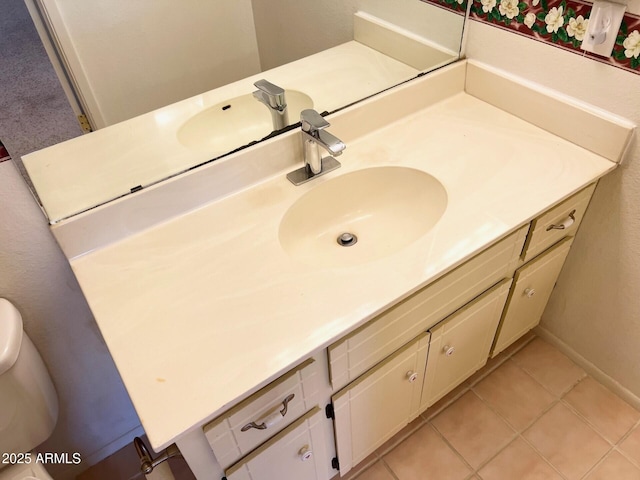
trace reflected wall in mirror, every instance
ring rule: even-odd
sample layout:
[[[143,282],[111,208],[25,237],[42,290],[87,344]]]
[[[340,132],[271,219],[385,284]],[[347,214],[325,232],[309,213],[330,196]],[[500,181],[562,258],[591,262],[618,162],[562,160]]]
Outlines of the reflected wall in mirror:
[[[202,1],[140,0],[134,2],[69,0],[25,0],[37,3],[81,108],[87,114],[94,129],[114,125],[102,136],[110,142],[105,152],[92,151],[89,142],[76,141],[72,154],[63,148],[55,151],[56,165],[43,173],[38,167],[39,154],[24,162],[52,222],[57,221],[157,182],[270,135],[274,128],[271,111],[254,96],[255,82],[263,79],[284,89],[290,124],[297,123],[301,109],[310,108],[329,113],[459,58],[466,3],[449,0],[220,0]],[[47,208],[48,188],[70,189],[64,185],[69,174],[86,185],[85,192],[74,188],[77,198],[67,198],[61,208]],[[134,131],[146,131],[150,135],[135,145]],[[141,161],[141,157],[158,159],[155,163]]]

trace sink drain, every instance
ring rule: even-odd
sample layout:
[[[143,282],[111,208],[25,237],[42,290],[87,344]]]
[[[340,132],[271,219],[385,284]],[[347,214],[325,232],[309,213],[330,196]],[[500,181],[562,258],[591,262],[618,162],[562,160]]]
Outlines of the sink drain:
[[[344,246],[346,247],[351,246],[357,243],[358,239],[357,239],[356,235],[347,232],[343,233],[337,237],[337,242],[340,246]]]

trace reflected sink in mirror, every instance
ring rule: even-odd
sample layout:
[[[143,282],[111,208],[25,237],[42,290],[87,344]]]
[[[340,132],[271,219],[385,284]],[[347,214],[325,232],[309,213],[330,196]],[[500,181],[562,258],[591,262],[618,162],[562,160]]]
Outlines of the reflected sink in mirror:
[[[431,230],[446,211],[448,199],[445,188],[436,178],[422,171],[411,168],[390,166],[368,168],[348,173],[321,183],[298,199],[287,211],[281,221],[279,229],[280,246],[293,258],[309,265],[326,266],[351,266],[375,260],[400,251]]]
[[[267,107],[255,99],[251,93],[233,98],[210,107],[190,118],[178,129],[177,136],[179,142],[189,148],[207,152],[214,156],[229,152],[239,147],[264,138],[274,130],[271,115]],[[286,90],[286,98],[289,123],[294,124],[299,121],[301,110],[313,108],[313,101],[309,96],[301,92],[293,90]]]

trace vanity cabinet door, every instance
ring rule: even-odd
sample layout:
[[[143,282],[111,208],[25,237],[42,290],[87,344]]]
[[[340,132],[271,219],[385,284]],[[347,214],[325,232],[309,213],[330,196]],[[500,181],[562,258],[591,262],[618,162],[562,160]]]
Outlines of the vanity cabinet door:
[[[321,409],[317,406],[295,422],[225,471],[225,476],[229,480],[328,480],[328,458],[325,451],[325,443],[321,421],[327,421]]]
[[[421,402],[420,411],[425,410],[479,369],[486,363],[499,321],[508,295],[511,279],[502,281],[431,329],[431,339]]]
[[[332,397],[335,417],[335,429],[337,453],[341,476],[346,473],[405,426],[418,415],[421,391],[425,368],[429,337],[429,333],[422,333],[413,341],[370,370]]]
[[[516,340],[538,324],[561,270],[574,238],[570,237],[563,240],[516,271],[514,281],[500,325],[493,349],[492,356],[497,355]]]

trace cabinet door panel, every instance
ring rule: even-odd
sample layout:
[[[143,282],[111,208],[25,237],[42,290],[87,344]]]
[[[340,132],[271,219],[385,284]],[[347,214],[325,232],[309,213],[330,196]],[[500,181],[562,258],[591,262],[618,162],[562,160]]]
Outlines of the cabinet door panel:
[[[335,419],[336,443],[341,475],[346,473],[406,425],[418,415],[422,383],[425,369],[429,337],[429,333],[423,333],[418,338],[372,369],[348,386],[333,396]]]
[[[426,409],[486,364],[490,350],[511,283],[510,279],[501,282],[473,301],[431,329],[431,339],[421,403],[421,412]]]
[[[521,336],[538,324],[573,241],[573,236],[563,240],[550,249],[516,271],[514,282],[501,322],[491,356],[495,356]]]
[[[228,480],[327,480],[327,470],[326,465],[329,461],[325,451],[325,443],[320,422],[326,420],[321,410],[316,407],[260,447],[226,470],[225,475]]]

